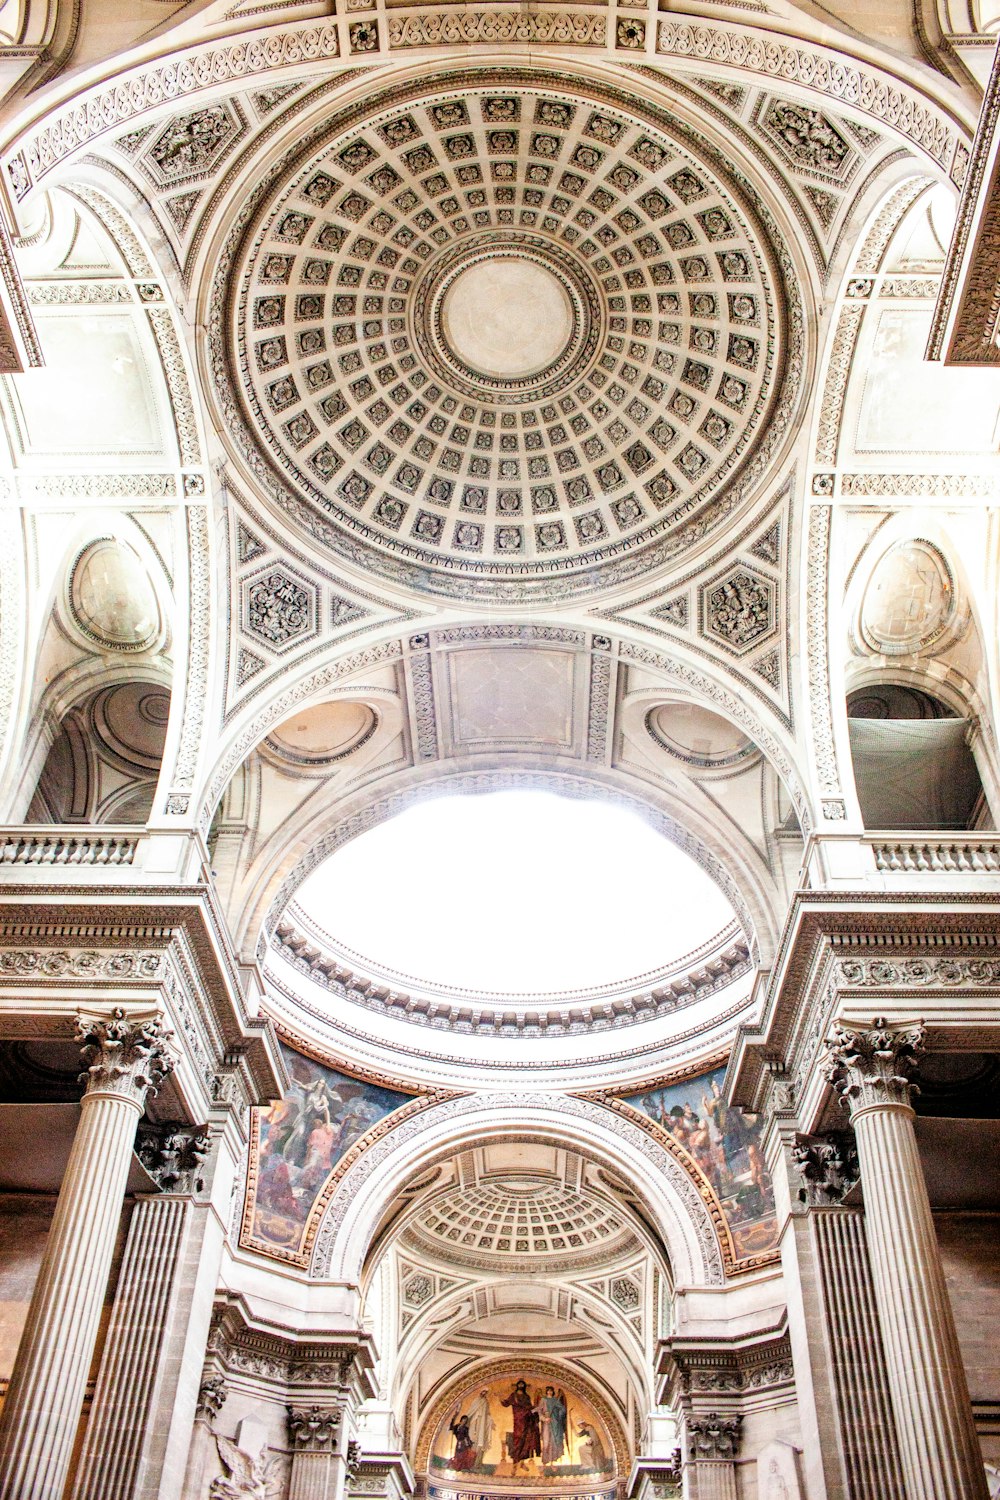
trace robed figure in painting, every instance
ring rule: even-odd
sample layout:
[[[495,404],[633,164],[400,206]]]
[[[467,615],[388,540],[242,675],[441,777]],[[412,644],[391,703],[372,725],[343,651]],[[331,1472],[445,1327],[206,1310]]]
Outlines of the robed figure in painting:
[[[560,1388],[558,1394],[550,1384],[545,1389],[544,1395],[538,1400],[536,1408],[540,1422],[541,1456],[543,1467],[555,1464],[563,1457],[567,1427],[567,1404],[565,1394]]]
[[[484,1387],[469,1407],[468,1418],[469,1434],[474,1447],[477,1451],[480,1463],[484,1458],[492,1443],[495,1426],[489,1404],[489,1392]]]
[[[474,1467],[478,1456],[475,1444],[470,1434],[469,1415],[456,1413],[449,1425],[455,1440],[455,1450],[450,1467],[457,1471],[468,1471]]]
[[[520,1464],[541,1455],[541,1445],[539,1417],[528,1391],[524,1379],[517,1381],[514,1389],[509,1396],[501,1400],[502,1405],[511,1409],[513,1425],[512,1432],[505,1438],[509,1457],[515,1469]]]

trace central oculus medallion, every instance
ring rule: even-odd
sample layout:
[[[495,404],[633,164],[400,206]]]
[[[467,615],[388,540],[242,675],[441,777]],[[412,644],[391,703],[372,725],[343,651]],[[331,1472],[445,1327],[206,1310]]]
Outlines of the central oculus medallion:
[[[524,377],[540,373],[559,359],[574,333],[574,316],[570,299],[560,281],[542,265],[511,256],[485,258],[460,272],[448,288],[441,307],[442,336],[458,358],[488,377]]]

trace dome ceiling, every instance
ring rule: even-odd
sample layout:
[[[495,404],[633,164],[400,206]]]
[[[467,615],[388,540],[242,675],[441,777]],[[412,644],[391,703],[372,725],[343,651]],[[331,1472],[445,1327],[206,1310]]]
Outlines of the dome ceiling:
[[[527,1257],[552,1267],[599,1252],[606,1259],[635,1246],[633,1233],[623,1218],[603,1201],[549,1178],[526,1176],[492,1177],[446,1192],[420,1211],[408,1226],[403,1241],[410,1249],[422,1249],[451,1260],[470,1261],[480,1268],[510,1269],[512,1260]]]
[[[327,544],[401,580],[435,592],[498,595],[585,588],[661,564],[737,505],[765,455],[746,470],[781,392],[786,340],[779,309],[788,297],[760,224],[714,152],[675,121],[610,93],[585,100],[513,73],[424,83],[418,96],[342,116],[263,193],[249,232],[232,241],[217,278],[214,322],[228,327],[228,359],[215,367],[230,429],[273,498]]]

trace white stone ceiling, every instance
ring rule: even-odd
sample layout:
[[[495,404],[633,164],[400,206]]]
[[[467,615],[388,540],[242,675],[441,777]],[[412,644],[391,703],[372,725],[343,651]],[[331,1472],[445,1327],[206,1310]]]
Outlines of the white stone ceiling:
[[[538,1270],[594,1256],[613,1257],[634,1246],[634,1237],[625,1219],[606,1203],[589,1194],[545,1178],[524,1175],[491,1178],[454,1189],[430,1202],[410,1223],[403,1243],[412,1250],[423,1247],[440,1257],[485,1268],[508,1269],[531,1256]]]
[[[786,311],[797,303],[774,243],[716,153],[676,121],[605,89],[582,96],[507,70],[441,85],[332,118],[306,153],[291,157],[257,200],[249,229],[232,240],[215,282],[215,325],[227,325],[225,358],[216,357],[216,377],[231,436],[280,506],[287,484],[308,507],[310,530],[338,552],[435,594],[510,592],[511,580],[560,580],[559,592],[654,568],[696,540],[722,513],[714,501],[726,485],[725,514],[744,498],[747,463],[770,420],[769,441],[781,434],[774,410],[788,396]]]

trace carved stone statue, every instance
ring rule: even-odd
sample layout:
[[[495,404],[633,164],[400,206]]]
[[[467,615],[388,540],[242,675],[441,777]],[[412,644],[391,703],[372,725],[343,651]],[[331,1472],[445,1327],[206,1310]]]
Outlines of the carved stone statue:
[[[213,1480],[210,1486],[208,1500],[277,1500],[283,1487],[281,1475],[282,1455],[270,1453],[266,1446],[255,1458],[246,1453],[228,1438],[216,1433],[216,1440],[220,1457],[228,1475]]]

